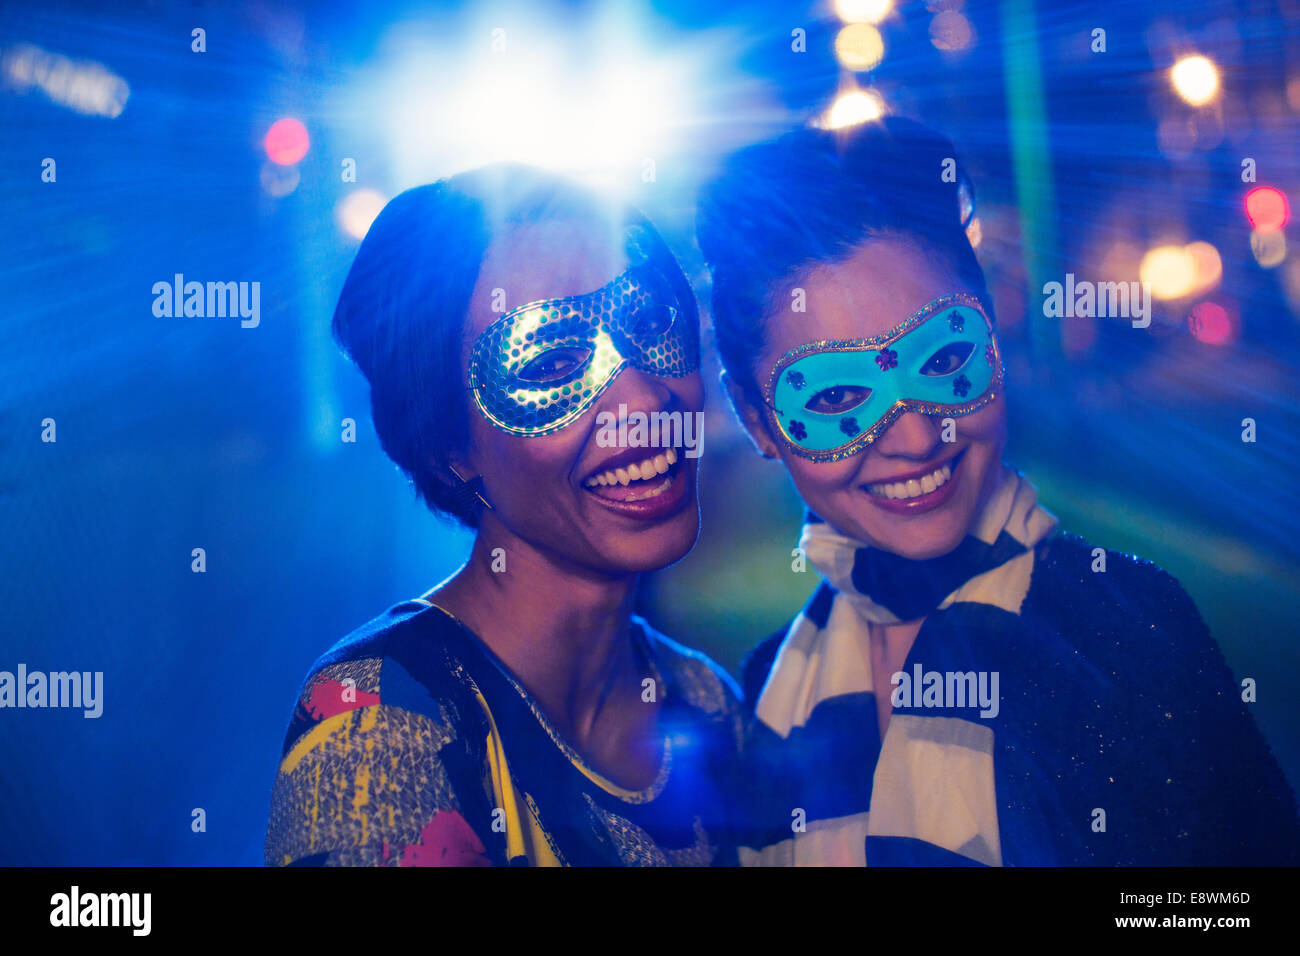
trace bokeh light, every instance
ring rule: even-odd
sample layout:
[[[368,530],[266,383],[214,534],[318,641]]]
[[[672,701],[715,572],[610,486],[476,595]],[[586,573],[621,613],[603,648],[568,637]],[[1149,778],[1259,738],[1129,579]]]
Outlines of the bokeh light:
[[[304,125],[296,119],[284,118],[275,122],[268,131],[264,140],[264,147],[270,160],[280,165],[291,165],[300,161],[308,151],[310,143],[308,133]]]
[[[929,30],[932,45],[943,52],[955,52],[967,49],[971,46],[974,33],[971,23],[962,13],[952,10],[937,13],[931,22]]]
[[[885,106],[878,94],[869,90],[853,90],[842,94],[835,100],[825,120],[825,127],[832,129],[838,129],[876,120],[885,114]]]
[[[1140,267],[1144,253],[1141,247],[1134,242],[1121,239],[1110,245],[1102,256],[1100,270],[1103,275],[1114,280],[1123,281],[1133,281],[1139,278]]]
[[[1262,232],[1272,232],[1282,229],[1289,220],[1289,205],[1285,194],[1276,188],[1268,186],[1261,186],[1249,191],[1245,198],[1246,215],[1255,231]]]
[[[1214,99],[1219,90],[1219,75],[1217,67],[1206,56],[1193,55],[1180,58],[1171,69],[1171,80],[1176,91],[1185,101],[1194,106],[1202,106]]]
[[[863,23],[876,24],[883,20],[894,8],[894,0],[835,0],[835,9],[838,16],[846,23]]]
[[[1217,302],[1207,301],[1196,304],[1188,317],[1188,326],[1193,336],[1199,341],[1208,345],[1221,346],[1228,345],[1237,338],[1237,323],[1229,311]]]
[[[373,222],[385,205],[387,201],[383,195],[374,189],[362,188],[349,194],[337,205],[336,214],[340,226],[347,235],[359,240],[364,238]]]
[[[301,176],[297,166],[283,166],[271,162],[267,162],[262,165],[259,178],[262,188],[269,195],[276,198],[281,198],[290,194],[296,189],[299,184]]]
[[[395,50],[365,82],[357,85],[346,108],[362,111],[381,104],[373,118],[375,134],[388,142],[391,174],[397,186],[427,182],[472,167],[499,161],[519,162],[559,172],[608,193],[630,193],[655,180],[656,168],[690,148],[690,137],[709,129],[715,105],[709,100],[726,74],[728,94],[759,109],[768,94],[759,84],[727,72],[729,59],[716,35],[668,44],[661,26],[619,5],[596,5],[605,10],[580,29],[562,26],[551,18],[526,16],[503,34],[503,52],[489,52],[480,45],[500,25],[477,13],[458,29],[440,28],[430,37],[395,27],[389,41]],[[430,49],[445,51],[431,58]]]
[[[1279,230],[1264,232],[1256,230],[1251,233],[1251,247],[1255,260],[1262,268],[1269,269],[1278,266],[1286,257],[1286,247],[1285,234]]]
[[[879,64],[884,54],[884,43],[880,33],[874,26],[864,23],[851,23],[840,30],[835,40],[835,54],[842,67],[857,71],[870,70]]]
[[[1196,286],[1197,268],[1196,260],[1183,246],[1167,245],[1150,249],[1143,258],[1139,271],[1140,281],[1149,284],[1154,298],[1164,300],[1176,300],[1190,295]]]
[[[1193,286],[1190,294],[1201,294],[1217,286],[1222,277],[1222,261],[1219,252],[1212,244],[1202,241],[1195,241],[1184,247],[1184,251],[1193,263]]]
[[[125,80],[100,63],[89,61],[77,61],[30,44],[20,44],[0,52],[0,74],[6,87],[24,93],[37,87],[52,101],[81,113],[115,118],[123,112],[131,91]]]

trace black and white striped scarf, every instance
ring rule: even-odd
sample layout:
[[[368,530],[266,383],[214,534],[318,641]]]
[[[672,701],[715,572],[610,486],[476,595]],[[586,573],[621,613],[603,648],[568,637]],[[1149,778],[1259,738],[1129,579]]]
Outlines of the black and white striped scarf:
[[[1035,546],[1053,533],[1058,520],[1038,504],[1034,487],[1018,473],[1004,467],[1001,482],[958,547],[946,555],[921,562],[864,545],[813,516],[803,528],[800,546],[832,590],[828,601],[815,598],[791,625],[756,704],[756,719],[771,748],[792,748],[800,752],[777,756],[775,765],[794,767],[806,778],[826,774],[824,786],[805,778],[789,791],[810,807],[776,808],[799,825],[772,827],[762,845],[741,849],[745,865],[866,865],[873,845],[882,848],[874,863],[888,860],[887,848],[898,843],[939,849],[935,859],[1001,865],[993,765],[993,729],[973,709],[968,717],[895,707],[882,742],[876,725],[869,625],[938,617],[955,604],[985,604],[1018,615],[1034,570]],[[869,787],[844,784],[865,775],[869,768],[832,767],[837,758],[869,762],[876,756]],[[806,760],[815,751],[828,759]],[[854,735],[869,743],[844,741]]]

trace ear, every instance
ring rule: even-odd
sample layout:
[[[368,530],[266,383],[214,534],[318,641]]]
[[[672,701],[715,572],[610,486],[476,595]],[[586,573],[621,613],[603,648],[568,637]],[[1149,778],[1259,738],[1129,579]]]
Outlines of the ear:
[[[483,478],[462,455],[452,455],[437,471],[438,479],[450,488],[460,500],[464,509],[471,511],[480,505],[487,510],[494,510],[494,506],[486,495]]]
[[[471,481],[481,473],[474,463],[473,456],[467,452],[453,452],[444,458],[433,462],[434,471],[439,481],[453,489],[457,488],[461,481]]]
[[[751,397],[740,384],[724,370],[721,374],[720,381],[723,388],[729,396],[734,412],[758,453],[765,458],[774,459],[779,458],[776,444],[771,435],[763,407],[754,403]]]

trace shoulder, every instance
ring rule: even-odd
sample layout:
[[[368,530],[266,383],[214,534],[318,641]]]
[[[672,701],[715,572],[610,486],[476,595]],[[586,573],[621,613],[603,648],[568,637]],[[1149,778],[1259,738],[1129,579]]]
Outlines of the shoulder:
[[[454,847],[471,848],[465,862],[478,862],[484,846],[472,831],[482,831],[480,799],[484,721],[463,671],[458,668],[452,634],[438,620],[439,611],[410,601],[393,608],[344,637],[314,663],[302,685],[286,735],[272,793],[266,848],[266,862],[277,864],[309,862],[373,865],[418,862],[431,840],[448,837]]]
[[[437,722],[455,721],[464,709],[461,705],[467,693],[454,651],[454,630],[446,616],[425,604],[415,601],[400,603],[343,637],[313,663],[302,684],[284,743],[286,756],[296,741],[315,728],[342,715],[367,708],[397,708]]]
[[[1122,768],[1127,753],[1129,778],[1148,782],[1133,789],[1151,815],[1144,822],[1150,843],[1150,856],[1172,864],[1293,865],[1300,856],[1300,834],[1293,791],[1242,696],[1242,689],[1190,596],[1175,577],[1153,563],[1130,554],[1100,548],[1076,536],[1064,534],[1040,549],[1026,608],[1041,620],[1050,615],[1055,626],[1112,684],[1117,726],[1125,748],[1111,758]]]
[[[1077,535],[1062,533],[1040,544],[1036,550],[1035,563],[1027,604],[1038,613],[1052,612],[1061,619],[1127,628],[1138,626],[1176,627],[1195,630],[1204,626],[1192,599],[1177,579],[1154,563],[1135,555],[1099,547]]]
[[[1176,578],[1152,562],[1130,554],[1101,548],[1075,535],[1061,535],[1039,546],[1031,584],[1021,615],[1061,636],[1077,655],[1136,706],[1143,703],[1156,715],[1193,709],[1203,702],[1227,700],[1239,690],[1224,656],[1190,596]]]
[[[1166,588],[1181,589],[1176,579],[1153,562],[1136,555],[1101,547],[1076,534],[1062,531],[1041,542],[1036,549],[1036,574],[1040,570],[1055,578],[1074,581],[1087,586],[1109,589],[1128,590],[1153,584]],[[1107,579],[1100,575],[1114,575]]]
[[[668,685],[667,694],[674,695],[696,715],[700,715],[718,749],[715,757],[721,761],[734,757],[742,749],[744,721],[739,689],[733,677],[722,667],[702,652],[687,647],[654,630],[638,616],[633,622],[642,629],[651,655]]]
[[[739,706],[739,689],[733,677],[723,668],[702,652],[685,646],[655,630],[639,616],[633,620],[642,630],[657,663],[668,672],[666,676],[690,705],[710,715],[719,715],[736,711]]]

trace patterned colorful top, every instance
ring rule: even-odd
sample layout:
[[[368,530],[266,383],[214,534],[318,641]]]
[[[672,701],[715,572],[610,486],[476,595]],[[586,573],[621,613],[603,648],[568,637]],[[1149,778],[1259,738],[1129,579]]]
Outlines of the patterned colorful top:
[[[265,855],[267,865],[734,865],[737,859],[727,802],[741,737],[741,713],[734,681],[712,661],[655,632],[641,618],[633,618],[633,639],[658,694],[664,749],[658,778],[644,791],[624,790],[592,768],[561,739],[534,700],[491,650],[449,613],[419,598],[396,606],[338,643],[311,668],[290,722],[272,795]]]

